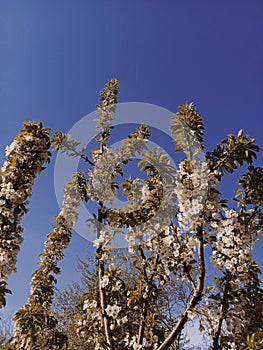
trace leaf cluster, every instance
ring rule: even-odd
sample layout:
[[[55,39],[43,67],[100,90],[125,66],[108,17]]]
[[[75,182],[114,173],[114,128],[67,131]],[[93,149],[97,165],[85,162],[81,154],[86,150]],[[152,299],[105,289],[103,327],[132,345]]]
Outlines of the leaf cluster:
[[[176,146],[176,152],[184,151],[187,156],[191,158],[194,153],[199,151],[203,149],[202,142],[203,144],[203,132],[204,128],[203,124],[203,120],[201,116],[195,108],[193,103],[186,103],[178,106],[178,111],[176,112],[176,116],[171,118],[172,123],[170,128],[171,134],[175,136],[174,142]]]
[[[254,138],[250,138],[248,135],[244,135],[242,128],[236,136],[229,134],[227,139],[223,140],[216,148],[214,151],[206,153],[206,158],[208,166],[212,172],[216,170],[218,179],[220,180],[224,173],[228,173],[232,174],[235,169],[239,166],[243,166],[245,162],[252,165],[253,159],[257,158],[256,152],[259,152],[259,147],[255,143]]]

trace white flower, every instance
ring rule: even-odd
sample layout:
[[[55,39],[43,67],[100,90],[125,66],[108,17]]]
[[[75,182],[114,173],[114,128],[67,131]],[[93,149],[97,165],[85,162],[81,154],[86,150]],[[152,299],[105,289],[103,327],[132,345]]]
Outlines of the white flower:
[[[166,246],[171,246],[174,241],[174,237],[173,237],[170,235],[163,238],[163,244]]]
[[[90,302],[90,307],[93,308],[97,307],[97,301],[96,300],[92,300],[91,304]]]
[[[126,316],[128,315],[124,316],[121,320],[123,324],[127,323],[128,321],[128,317]]]
[[[114,318],[112,319],[116,319],[120,310],[121,310],[121,307],[120,307],[116,305],[108,305],[106,309],[105,310],[108,316]]]
[[[147,185],[145,184],[142,188],[142,197],[141,199],[143,203],[147,198],[148,197],[150,192]]]
[[[83,310],[85,310],[89,308],[89,300],[86,300],[84,301]]]
[[[5,263],[8,261],[8,253],[4,251],[0,253],[0,263],[4,264]]]
[[[106,275],[102,277],[101,280],[101,287],[104,288],[109,284],[109,277],[110,276]]]
[[[115,271],[116,269],[115,265],[113,264],[115,263],[110,263],[108,267],[109,271]]]
[[[114,286],[112,287],[112,291],[119,291],[121,287],[122,284],[121,281],[118,280]]]
[[[153,337],[153,341],[157,343],[158,341],[158,335],[154,335]]]
[[[100,234],[99,238],[93,241],[93,245],[97,248],[99,248],[105,241],[105,231],[101,231]]]

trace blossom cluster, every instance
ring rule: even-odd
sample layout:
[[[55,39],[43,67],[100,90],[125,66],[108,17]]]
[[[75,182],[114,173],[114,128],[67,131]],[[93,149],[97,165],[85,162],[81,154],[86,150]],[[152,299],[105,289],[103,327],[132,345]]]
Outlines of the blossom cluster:
[[[236,210],[232,209],[231,210],[224,208],[225,216],[222,220],[212,222],[211,225],[216,233],[216,239],[213,246],[212,260],[217,268],[220,270],[224,269],[230,273],[233,277],[230,284],[238,286],[248,281],[247,273],[251,263],[252,254],[251,252],[258,239],[259,231],[253,232],[245,226],[247,226],[244,219]]]
[[[126,348],[133,350],[140,350],[149,348],[149,346],[153,346],[152,349],[156,349],[156,344],[150,344],[145,337],[144,339],[143,337],[143,341],[141,345],[138,345],[138,336],[134,335],[135,336],[130,336],[129,333],[126,333],[126,335],[124,339],[124,344]]]
[[[252,214],[232,209],[223,208],[223,212],[220,220],[214,220],[218,215],[216,210],[213,218],[210,222],[212,229],[212,254],[211,258],[217,271],[221,273],[221,277],[214,277],[214,287],[210,288],[213,291],[205,301],[205,306],[202,311],[205,315],[206,330],[214,337],[221,321],[224,320],[224,325],[228,335],[225,337],[227,349],[238,349],[240,346],[240,341],[235,335],[244,333],[244,322],[247,318],[247,313],[252,301],[244,286],[252,283],[253,275],[252,271],[256,268],[256,264],[252,258],[252,251],[258,239],[259,234],[258,225]],[[215,210],[217,205],[215,200]],[[254,291],[251,295],[255,295]],[[215,294],[214,290],[218,291]],[[249,316],[253,319],[252,315]]]
[[[188,160],[180,161],[179,168],[179,172],[180,180],[176,189],[176,192],[178,200],[178,205],[179,211],[178,218],[179,226],[183,231],[192,230],[195,225],[197,219],[200,215],[204,207],[205,202],[207,197],[208,185],[209,171],[205,162],[195,159],[190,164]]]

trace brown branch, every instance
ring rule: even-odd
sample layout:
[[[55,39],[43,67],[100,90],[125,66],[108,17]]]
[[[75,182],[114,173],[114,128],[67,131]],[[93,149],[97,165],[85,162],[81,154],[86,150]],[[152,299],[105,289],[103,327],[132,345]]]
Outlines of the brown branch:
[[[114,345],[110,329],[110,325],[109,318],[106,313],[105,311],[106,307],[106,297],[105,288],[102,287],[101,284],[102,277],[104,276],[104,263],[100,261],[99,262],[98,270],[99,286],[99,291],[101,310],[105,335],[107,345],[110,350],[114,350]]]
[[[146,267],[146,265],[142,263],[141,271],[147,283],[147,287],[148,287],[146,298],[143,298],[143,308],[142,317],[139,328],[138,335],[138,346],[142,345],[143,344],[143,340],[145,329],[145,324],[149,307],[150,286],[152,282],[154,277],[154,273],[151,273],[148,278]],[[138,248],[141,255],[142,260],[146,262],[146,258],[144,252],[142,248]],[[159,259],[159,254],[156,254],[154,262],[154,267],[156,267],[158,263]]]
[[[143,344],[143,340],[145,329],[145,324],[147,316],[148,310],[149,305],[148,300],[150,293],[149,289],[147,292],[146,298],[143,298],[143,308],[142,317],[140,323],[138,334],[138,346],[142,345]],[[141,270],[147,284],[147,287],[149,287],[149,281],[146,269],[145,263],[142,263]],[[139,251],[141,255],[142,261],[145,261],[146,263],[146,259],[143,251],[140,247],[139,250]]]
[[[99,292],[101,311],[103,321],[103,325],[105,334],[106,342],[107,345],[110,350],[114,350],[114,344],[111,333],[110,326],[110,321],[108,316],[105,311],[106,307],[106,295],[105,288],[102,287],[101,282],[102,279],[104,275],[105,269],[104,262],[100,260],[101,248],[100,246],[97,250],[98,268],[99,291]],[[99,223],[103,223],[104,217],[104,207],[103,203],[99,200],[98,215],[98,219]],[[99,238],[101,226],[100,224],[97,227],[97,237]]]
[[[105,310],[106,310],[106,293],[105,288],[102,287],[101,282],[104,275],[105,270],[105,266],[104,262],[100,260],[100,256],[101,248],[100,246],[97,250],[98,268],[99,290],[100,303],[104,329],[106,344],[109,349],[109,350],[113,350],[115,349],[111,331],[110,328],[110,320]],[[100,224],[97,227],[97,237],[99,238],[101,227],[101,225],[104,221],[106,217],[105,216],[105,207],[102,201],[99,201],[98,212],[98,220]],[[104,141],[104,136],[103,138],[103,142],[100,146],[101,151],[103,154],[105,144]],[[87,161],[90,163],[88,160]]]
[[[147,297],[143,303],[143,310],[142,317],[139,328],[138,337],[138,345],[142,345],[143,344],[143,340],[145,329],[145,324],[147,316],[149,304],[148,301],[148,295]]]
[[[198,272],[197,285],[195,289],[192,297],[189,301],[184,311],[181,315],[175,326],[172,331],[159,347],[158,350],[167,350],[172,344],[183,329],[188,319],[188,311],[191,311],[198,303],[202,299],[202,295],[204,287],[205,271],[204,246],[203,237],[203,229],[200,225],[197,230],[197,235],[199,243],[198,244]]]
[[[95,164],[86,156],[82,154],[79,156],[86,162],[93,166],[95,166]]]
[[[228,273],[225,284],[223,296],[220,313],[220,317],[216,331],[214,336],[213,337],[213,345],[211,350],[216,350],[220,348],[218,346],[220,337],[223,321],[227,310],[226,303],[227,301],[230,284],[229,282],[230,282],[231,275]]]
[[[68,150],[74,153],[74,156],[78,156],[86,162],[93,166],[95,166],[95,164],[88,158],[89,157],[80,152],[75,149],[76,148],[71,145],[69,143],[67,146]]]
[[[192,287],[194,291],[196,287],[196,286],[195,282],[190,273],[189,269],[186,265],[185,262],[183,265],[185,273],[186,273],[187,277],[190,282],[190,283]]]

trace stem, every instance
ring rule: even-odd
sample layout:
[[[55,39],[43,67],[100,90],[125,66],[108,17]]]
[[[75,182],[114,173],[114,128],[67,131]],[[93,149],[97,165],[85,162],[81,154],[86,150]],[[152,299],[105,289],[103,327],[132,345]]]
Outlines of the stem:
[[[147,283],[148,289],[146,298],[143,298],[143,308],[142,317],[139,328],[138,337],[138,346],[139,346],[143,344],[143,338],[145,330],[145,324],[149,307],[149,305],[150,287],[154,277],[154,273],[150,274],[149,276],[147,275],[146,264],[142,264],[141,271]],[[144,252],[142,248],[138,248],[142,258],[142,260],[146,262],[146,258]],[[159,259],[159,254],[156,254],[154,262],[154,267],[156,267],[158,263]]]
[[[90,164],[90,165],[95,166],[95,165],[91,160],[90,161],[88,157],[82,154],[79,156],[85,161]]]
[[[100,261],[99,262],[98,270],[99,286],[99,292],[101,309],[103,321],[103,323],[105,335],[107,345],[110,350],[114,350],[114,346],[112,337],[110,329],[110,324],[109,319],[105,311],[106,307],[106,295],[105,290],[101,285],[101,280],[104,275],[104,263]]]
[[[89,157],[85,155],[80,152],[77,151],[74,147],[70,146],[68,146],[68,149],[73,152],[75,156],[80,156],[80,158],[84,160],[86,162],[93,166],[95,166],[95,164],[88,158]]]
[[[138,335],[138,346],[142,345],[143,344],[143,340],[145,329],[145,324],[147,316],[148,310],[149,305],[148,300],[150,293],[150,292],[148,289],[146,298],[143,298],[143,309],[142,316],[139,328]],[[149,286],[149,281],[146,270],[145,263],[142,263],[141,271],[147,283],[147,286]],[[141,254],[142,261],[146,262],[145,256],[143,251],[140,247],[139,250],[139,251]]]
[[[147,315],[148,309],[148,299],[149,298],[145,299],[143,309],[142,319],[140,323],[138,335],[138,345],[142,345],[143,344],[143,340],[145,328],[145,323]]]
[[[110,326],[109,318],[105,311],[106,307],[106,294],[105,290],[106,289],[101,286],[101,281],[104,275],[105,270],[105,266],[103,261],[100,260],[101,246],[97,249],[98,269],[99,291],[100,302],[101,308],[101,312],[103,321],[103,325],[105,334],[106,342],[107,345],[110,350],[114,350],[114,345],[111,333]],[[104,217],[104,207],[103,203],[99,200],[98,215],[98,221],[102,224]],[[97,237],[99,238],[100,233],[101,225],[98,225],[97,230]]]
[[[229,159],[233,156],[231,155],[235,155],[238,149],[238,145],[236,145],[232,148],[234,149],[229,150],[229,153],[222,157],[220,157],[220,159],[215,165],[214,163],[212,168],[211,171],[212,172],[216,170]]]
[[[188,278],[193,289],[193,291],[196,287],[195,282],[191,275],[189,270],[185,263],[184,264],[184,270],[187,276],[187,278]]]
[[[202,299],[202,295],[204,287],[205,271],[204,246],[203,239],[203,229],[200,225],[197,230],[197,235],[199,243],[198,244],[198,271],[197,286],[194,290],[193,296],[189,301],[184,311],[181,315],[177,323],[169,335],[159,347],[158,350],[166,350],[170,347],[182,330],[188,319],[188,311],[192,310],[198,303]]]
[[[213,345],[212,350],[216,350],[219,349],[218,346],[221,332],[222,326],[226,311],[227,311],[226,304],[227,301],[230,284],[229,282],[231,277],[231,276],[229,273],[226,278],[226,281],[223,296],[220,313],[220,317],[217,328],[215,334],[213,338]]]

